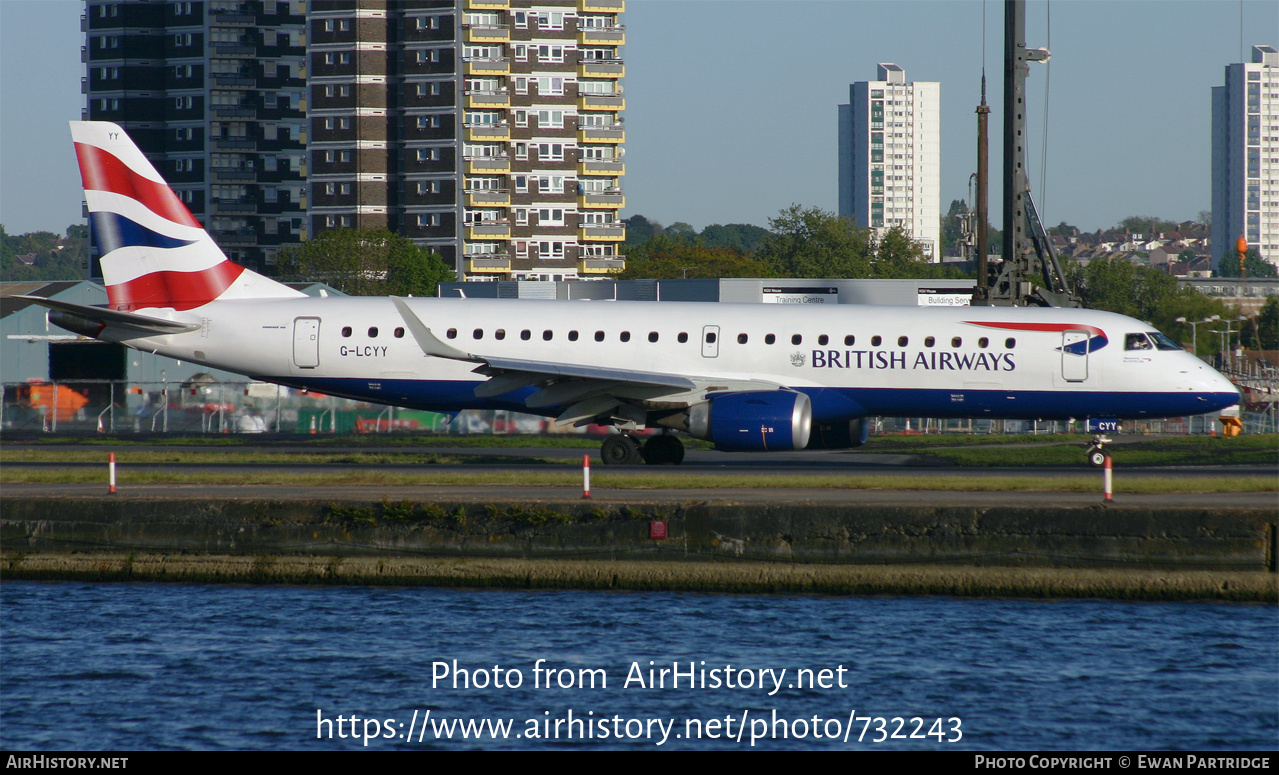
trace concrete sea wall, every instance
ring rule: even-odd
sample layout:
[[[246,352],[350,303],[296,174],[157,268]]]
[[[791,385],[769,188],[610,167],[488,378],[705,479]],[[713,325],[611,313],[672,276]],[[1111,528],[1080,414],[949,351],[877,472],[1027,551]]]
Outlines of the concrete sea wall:
[[[5,498],[0,509],[0,576],[7,578],[151,579],[312,583],[394,583],[532,587],[953,594],[1160,599],[1276,600],[1276,514],[1263,509],[1052,508],[795,504],[754,505],[712,500],[679,504],[642,502],[642,494],[629,506],[596,506],[587,501],[459,503],[365,502],[278,500]]]

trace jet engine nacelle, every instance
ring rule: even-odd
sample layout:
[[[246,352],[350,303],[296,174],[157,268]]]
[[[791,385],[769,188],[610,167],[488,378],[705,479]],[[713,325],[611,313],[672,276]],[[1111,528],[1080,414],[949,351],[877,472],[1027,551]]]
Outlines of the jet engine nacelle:
[[[807,449],[843,449],[859,447],[866,443],[871,426],[870,418],[856,418],[851,420],[838,421],[831,423],[814,423]]]
[[[764,451],[788,449],[802,450],[809,442],[812,426],[811,402],[803,392],[778,391],[723,394],[690,407],[687,414],[687,432],[694,437],[712,441],[718,449],[729,451]]]

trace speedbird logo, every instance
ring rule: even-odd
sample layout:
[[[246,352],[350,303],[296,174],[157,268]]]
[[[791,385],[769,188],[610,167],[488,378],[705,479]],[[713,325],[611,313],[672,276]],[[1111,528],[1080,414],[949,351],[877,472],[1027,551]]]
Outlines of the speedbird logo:
[[[1085,355],[1090,352],[1095,352],[1105,347],[1109,342],[1103,330],[1094,326],[1074,324],[1052,323],[1020,323],[964,321],[971,325],[1011,331],[1044,332],[1059,332],[1076,331],[1089,334],[1089,338],[1061,346],[1055,349],[1076,355]]]

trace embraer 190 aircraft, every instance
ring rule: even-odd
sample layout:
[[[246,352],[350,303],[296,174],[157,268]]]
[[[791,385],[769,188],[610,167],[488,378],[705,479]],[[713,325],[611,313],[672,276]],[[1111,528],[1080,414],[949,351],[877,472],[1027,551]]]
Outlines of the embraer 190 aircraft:
[[[835,449],[864,443],[872,416],[918,416],[944,418],[1146,418],[1202,414],[1233,405],[1240,399],[1232,383],[1146,323],[1106,312],[1059,308],[822,306],[704,303],[345,297],[311,298],[229,261],[121,128],[107,122],[72,122],[72,131],[110,304],[103,308],[32,298],[51,309],[50,321],[74,332],[280,384],[383,404],[447,412],[497,408],[546,415],[560,423],[613,425],[622,432],[603,443],[605,463],[679,463],[685,450],[673,431],[682,431],[726,450]],[[630,432],[647,427],[668,429],[640,444]]]

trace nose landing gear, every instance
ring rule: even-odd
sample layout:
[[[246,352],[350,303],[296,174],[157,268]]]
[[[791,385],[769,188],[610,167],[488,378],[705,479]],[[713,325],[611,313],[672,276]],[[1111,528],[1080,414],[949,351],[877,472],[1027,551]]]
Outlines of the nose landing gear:
[[[1087,457],[1089,464],[1095,467],[1103,467],[1108,456],[1109,452],[1105,449],[1105,445],[1113,441],[1102,433],[1098,433],[1093,435],[1092,439],[1087,446]]]

